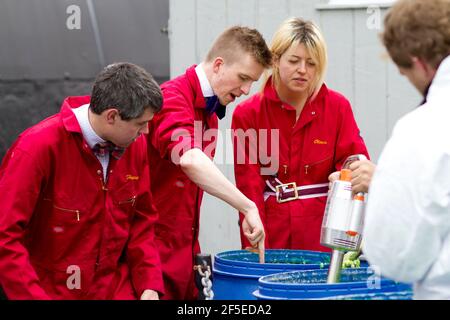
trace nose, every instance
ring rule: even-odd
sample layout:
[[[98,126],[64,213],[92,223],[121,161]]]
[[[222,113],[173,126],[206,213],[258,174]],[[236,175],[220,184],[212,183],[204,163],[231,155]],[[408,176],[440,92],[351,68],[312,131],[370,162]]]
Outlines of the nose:
[[[241,91],[244,95],[248,95],[251,89],[251,87],[252,83],[250,82],[248,83],[247,83],[241,86]]]
[[[302,74],[305,74],[306,72],[306,63],[305,61],[301,61],[298,67],[297,71]]]
[[[146,126],[143,126],[139,132],[141,134],[148,134],[149,132],[148,124],[144,125]]]

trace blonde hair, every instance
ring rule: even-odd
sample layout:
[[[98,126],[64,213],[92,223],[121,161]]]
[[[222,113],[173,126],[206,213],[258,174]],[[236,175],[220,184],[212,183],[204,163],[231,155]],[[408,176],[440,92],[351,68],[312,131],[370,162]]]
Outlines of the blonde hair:
[[[323,85],[328,61],[327,54],[326,44],[322,34],[318,27],[313,22],[304,20],[299,18],[289,18],[282,23],[274,35],[271,46],[271,50],[274,60],[279,60],[284,53],[293,45],[303,44],[314,62],[317,70],[316,76],[309,89],[308,96],[316,96],[322,86]],[[273,63],[272,77],[273,77],[273,85],[277,86],[281,83],[278,67]]]

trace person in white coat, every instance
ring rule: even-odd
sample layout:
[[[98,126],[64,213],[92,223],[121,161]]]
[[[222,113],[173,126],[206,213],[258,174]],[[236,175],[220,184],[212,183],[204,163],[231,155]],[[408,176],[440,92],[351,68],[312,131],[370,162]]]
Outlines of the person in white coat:
[[[380,157],[370,185],[370,190],[366,213],[364,236],[364,253],[371,265],[378,266],[382,275],[403,282],[414,283],[414,299],[450,299],[450,37],[450,0],[399,0],[388,12],[384,20],[385,29],[382,35],[383,42],[389,54],[399,69],[423,95],[425,99],[421,106],[398,121],[394,128],[393,132]]]

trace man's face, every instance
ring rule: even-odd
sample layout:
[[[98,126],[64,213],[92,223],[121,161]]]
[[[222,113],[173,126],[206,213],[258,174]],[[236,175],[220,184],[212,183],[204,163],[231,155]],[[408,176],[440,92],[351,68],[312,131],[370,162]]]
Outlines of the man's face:
[[[112,142],[116,145],[120,147],[128,147],[132,143],[142,134],[146,134],[149,132],[148,127],[149,121],[153,118],[154,114],[150,108],[146,108],[142,116],[138,118],[133,119],[129,120],[123,120],[118,113],[116,115],[110,127],[110,132],[108,140]]]
[[[412,58],[412,65],[410,68],[406,68],[398,66],[399,72],[403,75],[407,77],[408,79],[421,94],[424,95],[436,72],[433,68],[424,62],[419,60],[418,58]]]
[[[221,58],[217,58],[214,62],[214,72],[213,79],[211,79],[211,85],[215,94],[218,96],[219,100],[222,105],[227,105],[243,94],[248,95],[250,91],[252,84],[259,79],[265,68],[260,64],[249,54],[243,53],[239,59],[233,63],[228,62]]]

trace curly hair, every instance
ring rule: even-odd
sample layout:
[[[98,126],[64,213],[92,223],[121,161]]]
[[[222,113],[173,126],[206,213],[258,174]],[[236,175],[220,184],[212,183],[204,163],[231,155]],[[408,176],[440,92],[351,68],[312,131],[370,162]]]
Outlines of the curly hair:
[[[412,57],[418,57],[423,59],[433,67],[437,69],[440,64],[450,53],[450,0],[400,0],[394,4],[385,17],[384,22],[385,29],[381,36],[383,42],[392,60],[400,67],[409,68],[412,66]]]

